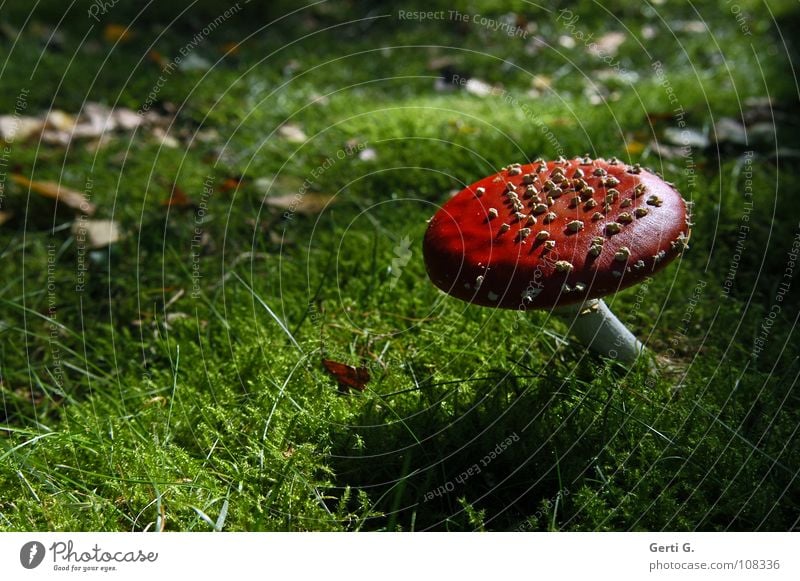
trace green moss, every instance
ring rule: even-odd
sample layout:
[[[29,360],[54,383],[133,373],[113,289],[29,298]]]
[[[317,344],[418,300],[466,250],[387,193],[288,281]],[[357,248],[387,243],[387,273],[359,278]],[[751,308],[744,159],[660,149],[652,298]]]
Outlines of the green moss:
[[[621,45],[618,64],[637,77],[596,81],[606,64],[580,47],[561,46],[562,24],[523,3],[517,7],[553,47],[525,52],[526,41],[470,27],[386,20],[335,28],[291,44],[314,23],[336,24],[359,11],[350,3],[271,33],[257,33],[219,63],[224,43],[242,38],[249,25],[233,19],[195,50],[214,67],[170,74],[154,105],[174,103],[179,111],[171,131],[181,147],[163,146],[147,132],[121,134],[96,152],[77,142],[69,148],[14,142],[13,163],[23,174],[82,190],[89,180],[98,217],[119,220],[126,237],[112,248],[90,255],[83,289],[76,290],[80,256],[66,217],[39,199],[26,209],[26,191],[7,182],[4,204],[19,216],[0,228],[0,530],[210,530],[225,511],[224,530],[739,530],[796,528],[797,439],[795,293],[786,294],[760,356],[750,356],[775,299],[798,223],[794,170],[775,162],[768,147],[753,145],[751,211],[742,196],[745,148],[694,150],[691,158],[661,158],[649,142],[678,125],[669,85],[690,126],[701,128],[738,113],[745,98],[770,94],[780,105],[793,90],[779,55],[757,60],[722,3],[695,3],[714,35],[679,31],[675,23],[698,17],[673,5],[661,17],[622,2],[605,6],[623,20],[615,25],[587,2],[571,8],[594,31],[655,28],[658,40]],[[615,295],[612,308],[655,353],[669,357],[659,372],[620,369],[563,340],[564,328],[543,312],[523,315],[468,306],[440,294],[426,279],[420,246],[427,219],[452,191],[512,161],[561,153],[616,155],[656,167],[694,202],[691,251],[648,284]],[[54,108],[75,112],[86,99],[140,108],[162,72],[146,54],[160,29],[141,19],[134,40],[111,51],[101,30],[73,16],[56,45],[42,52],[42,33],[24,26],[2,73],[0,99],[12,107],[21,87],[29,87],[26,115]],[[436,91],[430,61],[442,56],[459,70],[502,87],[492,96]],[[308,179],[311,192],[335,195],[335,203],[319,215],[292,216],[262,203],[272,178],[271,195],[292,195]],[[343,395],[320,364],[322,357],[368,367],[371,377],[366,392]],[[169,60],[193,35],[180,26],[152,46]],[[780,45],[774,29],[753,15],[753,33],[766,54]],[[501,18],[491,3],[461,2],[446,8]],[[309,141],[291,144],[276,132],[287,121],[301,126]],[[195,201],[197,207],[164,206],[175,183]],[[608,100],[594,107],[586,99],[590,78]],[[736,258],[736,242],[747,213],[747,252]],[[195,131],[210,129],[221,137],[184,146]],[[201,203],[204,238],[200,251],[194,239]],[[342,151],[355,146],[375,152],[374,161]],[[192,16],[201,25],[215,14],[203,5]],[[230,176],[242,176],[238,190],[219,187]],[[792,146],[797,138],[781,125],[780,142]],[[133,18],[120,8],[107,22]],[[655,60],[663,62],[664,78],[654,76]],[[398,262],[407,239],[411,256]]]

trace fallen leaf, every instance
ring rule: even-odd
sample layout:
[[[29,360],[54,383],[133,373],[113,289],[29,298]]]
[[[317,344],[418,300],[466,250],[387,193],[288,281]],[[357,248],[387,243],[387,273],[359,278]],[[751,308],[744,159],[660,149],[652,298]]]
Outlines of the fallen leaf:
[[[672,160],[681,158],[691,154],[691,149],[672,145],[668,145],[654,141],[651,141],[647,148],[661,159],[666,160]]]
[[[13,213],[11,212],[4,211],[0,211],[0,226],[1,226],[13,218]]]
[[[573,36],[569,35],[561,35],[558,39],[558,44],[563,47],[568,49],[572,49],[576,46],[576,42]]]
[[[124,130],[130,131],[136,128],[142,124],[144,120],[143,116],[142,116],[130,109],[122,107],[113,109],[112,115],[118,127]]]
[[[166,68],[170,61],[159,52],[155,50],[150,50],[147,54],[147,58],[152,62],[158,65],[162,70]]]
[[[89,141],[84,146],[85,150],[91,153],[95,153],[104,148],[113,140],[111,135],[107,134],[102,135]]]
[[[166,315],[165,320],[166,324],[169,325],[178,321],[192,318],[191,315],[184,312],[171,312]]]
[[[575,119],[571,117],[556,117],[549,121],[548,124],[551,127],[571,127],[575,125]]]
[[[593,84],[587,84],[583,91],[584,98],[591,104],[596,106],[604,103],[618,100],[621,94],[617,91],[609,91],[601,85],[591,83]]]
[[[221,50],[225,56],[232,56],[238,54],[240,48],[240,44],[236,42],[229,42],[222,45]]]
[[[428,70],[433,71],[438,71],[448,67],[450,68],[454,67],[459,64],[457,60],[450,56],[439,56],[435,57],[428,61]]]
[[[152,129],[152,134],[163,146],[173,148],[178,148],[180,145],[179,141],[174,137],[170,135],[161,127],[156,127]]]
[[[479,79],[471,78],[465,83],[465,90],[469,93],[481,97],[485,97],[491,94],[494,88],[489,84]]]
[[[176,183],[172,188],[169,199],[162,200],[161,205],[166,207],[187,208],[192,207],[195,205],[193,200],[188,196],[182,188],[180,188]]]
[[[307,215],[312,215],[321,213],[328,205],[334,203],[334,196],[326,194],[316,193],[307,193],[303,194],[290,194],[279,196],[269,196],[264,199],[264,203],[269,206],[280,209]]]
[[[679,31],[698,34],[707,32],[708,28],[705,22],[697,20],[692,20],[690,21],[679,21],[671,23],[669,27],[671,31]]]
[[[644,39],[649,40],[653,39],[658,33],[658,29],[651,25],[644,25],[641,30],[641,34]]]
[[[297,125],[288,123],[281,126],[278,130],[279,135],[291,143],[302,143],[307,141],[307,137],[303,130]]]
[[[253,185],[257,191],[266,195],[275,195],[279,192],[296,192],[301,190],[305,185],[306,189],[308,186],[303,178],[293,175],[285,174],[265,176],[257,178],[253,181]]]
[[[531,83],[532,87],[538,90],[545,91],[550,89],[552,85],[552,78],[546,75],[537,74],[533,76]]]
[[[439,56],[430,59],[427,64],[428,70],[438,71],[447,67],[454,67],[459,63],[453,57],[449,56]]]
[[[324,95],[320,95],[315,93],[309,94],[308,100],[309,104],[313,104],[322,106],[326,106],[330,101],[328,97]]]
[[[674,145],[695,147],[702,148],[708,147],[710,141],[704,132],[699,129],[688,127],[681,128],[669,127],[664,130],[664,137],[666,141]]]
[[[70,131],[75,127],[76,123],[75,117],[61,110],[52,110],[47,113],[45,120],[45,124],[47,128],[59,131]]]
[[[206,128],[208,129],[201,130],[194,133],[193,137],[190,136],[190,140],[193,140],[202,143],[212,143],[220,141],[220,134],[216,129],[212,128]]]
[[[639,80],[639,76],[636,72],[625,70],[619,70],[615,68],[604,68],[594,72],[593,76],[600,82],[608,84],[621,84],[626,86],[634,84]]]
[[[77,117],[63,111],[53,110],[47,113],[42,119],[27,117],[18,117],[6,116],[0,117],[0,134],[10,142],[15,138],[22,139],[41,131],[43,141],[53,144],[69,145],[72,140],[78,138],[94,139],[103,137],[115,130],[131,131],[142,125],[157,127],[169,125],[171,118],[153,111],[141,114],[124,107],[111,108],[99,103],[87,102]]]
[[[97,208],[81,193],[62,186],[56,182],[42,181],[33,181],[20,174],[10,174],[12,181],[36,193],[54,200],[65,205],[71,209],[81,212],[87,215],[93,215]]]
[[[746,98],[744,102],[745,110],[742,116],[742,120],[748,125],[758,122],[778,122],[781,117],[780,105],[767,96],[757,96]]]
[[[204,72],[209,70],[212,66],[210,62],[206,59],[193,52],[179,62],[178,67],[181,71],[188,72],[199,71]]]
[[[109,107],[98,103],[89,102],[85,104],[81,112],[81,115],[71,134],[72,138],[91,138],[98,137],[108,131],[112,131],[116,126],[116,122]]]
[[[86,242],[89,248],[94,249],[104,248],[119,241],[121,237],[118,223],[111,220],[79,220],[73,223],[72,232],[78,240]]]
[[[243,181],[243,176],[236,176],[234,177],[229,177],[225,178],[218,188],[219,191],[226,193],[236,190],[239,188]]]
[[[623,33],[618,31],[614,31],[605,34],[600,37],[594,42],[590,44],[588,49],[589,53],[596,57],[615,56],[618,52],[620,45],[624,43],[626,39],[626,35]]]
[[[268,235],[270,242],[276,246],[281,247],[286,247],[295,244],[294,240],[287,238],[283,234],[279,234],[269,229]],[[263,232],[270,226],[266,223],[262,224],[260,230]]]
[[[358,368],[328,359],[323,359],[322,363],[328,373],[332,375],[337,381],[339,386],[339,390],[343,393],[348,393],[350,389],[355,389],[359,391],[364,391],[368,382],[370,381],[370,375],[368,369],[363,367]]]
[[[726,117],[721,117],[714,125],[711,136],[717,143],[731,143],[737,145],[747,145],[747,133],[743,125],[735,119]]]
[[[44,130],[42,133],[42,140],[47,143],[64,145],[68,145],[72,138],[72,134],[76,128],[77,122],[75,117],[61,110],[51,110],[46,115],[44,119]]]
[[[777,142],[775,134],[776,132],[776,124],[769,122],[759,122],[749,126],[747,132],[748,142],[766,148],[774,147]]]
[[[625,148],[627,153],[631,155],[638,155],[644,150],[645,146],[643,143],[634,140],[626,143]]]
[[[32,136],[42,131],[44,127],[44,122],[40,119],[25,116],[3,115],[0,118],[0,136],[6,141],[10,143],[16,140],[23,141]]]
[[[127,27],[123,25],[113,24],[107,24],[103,31],[103,36],[104,40],[110,43],[118,42],[122,43],[130,41],[134,36],[132,31]]]
[[[646,117],[649,123],[652,124],[668,121],[673,119],[673,113],[668,111],[661,111],[657,112],[650,112],[646,113]]]

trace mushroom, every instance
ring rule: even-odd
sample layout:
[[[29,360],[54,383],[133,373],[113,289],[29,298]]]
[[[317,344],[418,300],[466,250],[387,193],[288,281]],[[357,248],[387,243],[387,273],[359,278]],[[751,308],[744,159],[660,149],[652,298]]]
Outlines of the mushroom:
[[[633,285],[665,267],[686,248],[690,231],[686,204],[674,186],[642,167],[587,157],[510,166],[471,185],[452,197],[431,219],[422,245],[428,275],[435,285],[449,295],[477,305],[518,310],[550,309],[566,321],[575,337],[594,351],[630,365],[643,352],[643,346],[609,309],[601,298]],[[557,178],[565,195],[551,200],[549,207],[535,194],[529,204],[533,214],[548,212],[545,219],[531,225],[514,218],[517,213],[509,199],[510,184],[524,191],[529,185],[544,193]],[[569,203],[579,191],[581,204]]]

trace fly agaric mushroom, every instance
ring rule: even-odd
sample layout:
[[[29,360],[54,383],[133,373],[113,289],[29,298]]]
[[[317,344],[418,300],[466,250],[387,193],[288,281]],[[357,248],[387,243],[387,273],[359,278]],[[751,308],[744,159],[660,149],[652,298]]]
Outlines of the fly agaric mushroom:
[[[514,164],[463,189],[451,199],[431,219],[422,245],[428,275],[437,287],[456,298],[478,305],[510,309],[551,309],[571,324],[571,332],[584,344],[600,354],[631,364],[644,348],[599,298],[638,283],[661,269],[688,247],[689,227],[686,204],[675,188],[652,172],[616,160],[592,159],[587,156],[546,162],[539,159],[528,165]]]

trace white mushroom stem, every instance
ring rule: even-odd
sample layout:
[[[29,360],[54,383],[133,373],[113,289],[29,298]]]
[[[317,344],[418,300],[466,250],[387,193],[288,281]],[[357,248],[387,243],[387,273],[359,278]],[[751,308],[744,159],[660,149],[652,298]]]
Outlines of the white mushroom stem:
[[[577,338],[581,343],[597,353],[627,364],[632,364],[644,350],[644,346],[611,311],[602,299],[591,299],[582,304],[555,308],[552,313],[557,316],[569,326],[569,332]]]

